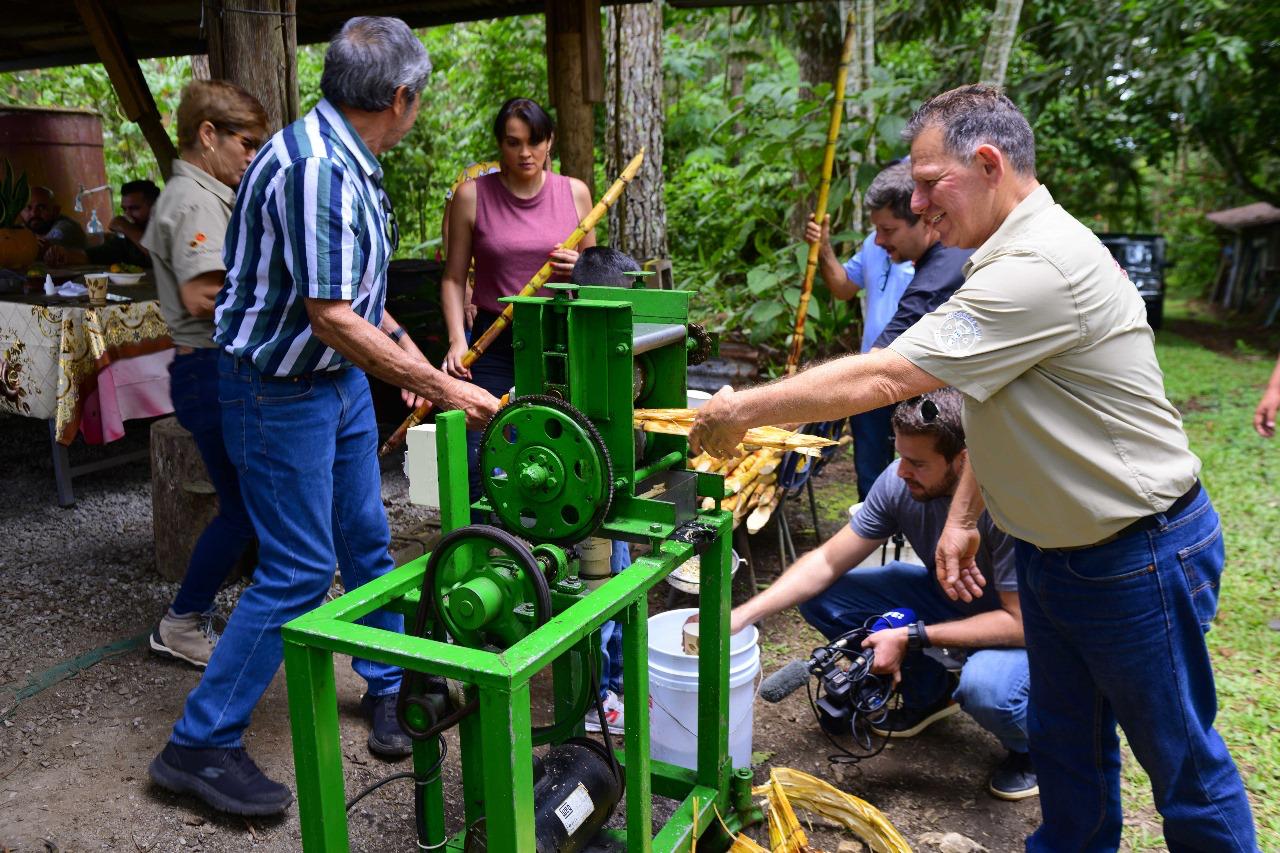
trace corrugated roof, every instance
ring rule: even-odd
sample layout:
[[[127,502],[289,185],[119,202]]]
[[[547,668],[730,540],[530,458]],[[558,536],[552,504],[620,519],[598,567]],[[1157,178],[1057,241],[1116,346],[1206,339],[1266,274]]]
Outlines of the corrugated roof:
[[[1208,213],[1206,217],[1213,223],[1230,230],[1241,230],[1269,224],[1280,223],[1280,209],[1266,202],[1260,202],[1252,204]]]

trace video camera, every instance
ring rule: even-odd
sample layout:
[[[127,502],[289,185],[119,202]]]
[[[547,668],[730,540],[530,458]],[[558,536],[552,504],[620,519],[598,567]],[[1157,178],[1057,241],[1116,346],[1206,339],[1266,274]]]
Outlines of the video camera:
[[[873,674],[874,649],[864,649],[861,644],[869,635],[882,630],[906,626],[915,622],[915,614],[908,608],[899,608],[867,619],[863,625],[812,651],[808,662],[793,661],[763,681],[759,694],[766,702],[779,702],[802,685],[806,686],[811,706],[821,730],[830,737],[851,736],[866,753],[856,754],[831,741],[847,759],[862,759],[878,753],[879,749],[872,750],[872,726],[884,720],[894,688],[893,676]],[[817,680],[816,690],[810,686],[810,676]]]

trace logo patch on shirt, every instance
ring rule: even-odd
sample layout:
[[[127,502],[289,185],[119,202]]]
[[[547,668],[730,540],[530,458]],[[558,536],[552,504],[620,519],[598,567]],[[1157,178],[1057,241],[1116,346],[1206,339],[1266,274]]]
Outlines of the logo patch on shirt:
[[[964,311],[957,311],[949,313],[935,333],[936,343],[942,350],[950,354],[963,354],[971,351],[982,338],[982,330],[973,316]]]

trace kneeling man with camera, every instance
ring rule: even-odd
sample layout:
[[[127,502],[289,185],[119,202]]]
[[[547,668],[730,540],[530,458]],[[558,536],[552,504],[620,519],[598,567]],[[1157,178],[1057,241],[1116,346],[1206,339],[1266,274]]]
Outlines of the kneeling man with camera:
[[[731,612],[731,633],[797,604],[803,617],[830,641],[878,616],[911,610],[916,621],[904,626],[872,630],[861,645],[874,651],[872,672],[898,679],[901,703],[871,729],[886,737],[910,737],[962,708],[999,739],[1009,753],[992,775],[988,789],[998,798],[1014,800],[1036,795],[1038,787],[1028,754],[1026,716],[1029,677],[1011,541],[984,512],[979,523],[981,538],[976,560],[987,581],[981,596],[968,602],[950,600],[935,578],[934,556],[958,479],[967,463],[959,393],[948,387],[899,404],[891,417],[898,459],[880,475],[850,524],[816,549],[804,555],[771,586]],[[924,566],[899,561],[854,569],[897,533],[902,535],[924,562]],[[967,655],[956,687],[952,673],[925,649],[933,647]]]

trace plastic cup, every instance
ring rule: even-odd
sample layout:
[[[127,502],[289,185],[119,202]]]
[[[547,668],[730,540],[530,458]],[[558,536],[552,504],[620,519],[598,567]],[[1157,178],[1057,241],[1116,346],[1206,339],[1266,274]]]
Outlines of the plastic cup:
[[[106,274],[86,274],[84,278],[90,305],[102,307],[106,305],[109,279]]]

